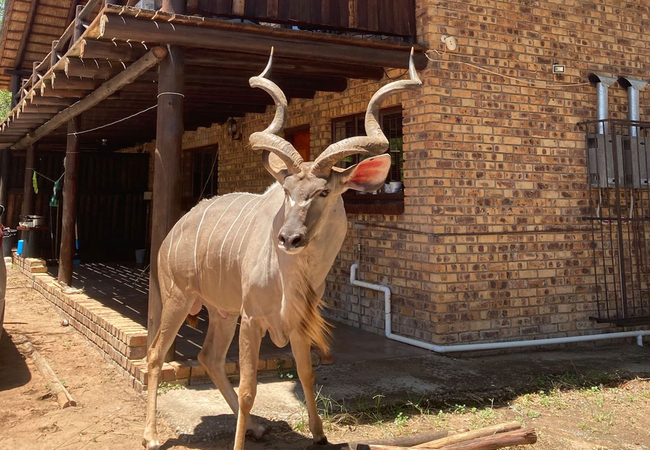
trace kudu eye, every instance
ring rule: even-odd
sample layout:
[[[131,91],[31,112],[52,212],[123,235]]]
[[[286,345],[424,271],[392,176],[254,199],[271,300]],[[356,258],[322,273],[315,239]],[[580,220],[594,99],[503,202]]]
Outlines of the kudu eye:
[[[327,197],[331,191],[326,189],[326,190],[321,191],[319,195],[322,197]]]

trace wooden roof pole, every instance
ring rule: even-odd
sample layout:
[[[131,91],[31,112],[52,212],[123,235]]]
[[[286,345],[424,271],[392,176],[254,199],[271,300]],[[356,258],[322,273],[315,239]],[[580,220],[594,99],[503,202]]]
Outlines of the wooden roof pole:
[[[80,115],[75,115],[68,122],[68,131],[64,171],[64,182],[63,191],[61,241],[59,258],[58,281],[67,285],[71,286],[72,281],[74,254],[76,246],[75,226],[76,222],[77,204],[77,197],[79,154],[80,149],[78,136],[73,133],[80,131]]]
[[[92,93],[59,113],[32,133],[26,136],[15,144],[11,149],[20,150],[37,141],[70,120],[70,119],[95,106],[119,90],[126,85],[131,83],[141,75],[160,62],[167,54],[167,50],[162,47],[154,47],[145,55],[126,69],[108,81],[104,83]]]
[[[0,204],[6,208],[8,208],[8,188],[10,168],[10,154],[11,150],[8,148],[0,150],[2,153],[1,159],[0,174]],[[0,223],[4,222],[6,215],[6,209],[5,212],[0,218]],[[7,225],[6,220],[4,223]]]
[[[181,213],[180,182],[180,164],[184,126],[183,118],[184,102],[184,69],[185,50],[177,46],[169,46],[169,55],[160,62],[159,68],[156,137],[152,207],[152,221],[150,261],[150,285],[148,303],[148,346],[150,346],[160,326],[162,309],[162,305],[158,281],[157,264],[158,251],[168,232],[179,218]],[[163,0],[162,11],[180,14],[184,13],[186,0]],[[173,359],[175,349],[171,342],[165,360]]]
[[[32,179],[35,168],[35,160],[36,146],[32,144],[27,147],[24,173],[23,196],[23,200],[21,210],[21,215],[25,216],[35,214],[34,207],[34,202],[35,200]]]

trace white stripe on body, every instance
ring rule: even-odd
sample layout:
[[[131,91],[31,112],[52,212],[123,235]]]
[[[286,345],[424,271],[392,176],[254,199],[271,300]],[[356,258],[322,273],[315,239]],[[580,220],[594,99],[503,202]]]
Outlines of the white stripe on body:
[[[206,249],[206,255],[207,253],[208,255],[212,237],[214,233],[217,228],[217,227],[225,215],[230,208],[243,194],[239,194],[226,208],[215,224],[211,232]],[[209,259],[208,262],[208,268],[212,268],[209,265]]]
[[[210,205],[206,207],[202,215],[201,220],[197,229],[194,251],[194,264],[195,274],[198,278],[197,252],[197,251],[199,236],[203,221],[208,210],[217,203],[219,199],[213,201]]]
[[[264,195],[260,195],[257,199],[258,199],[258,203],[257,203],[252,207],[250,209],[246,215],[243,219],[232,240],[231,241],[231,246],[229,252],[229,258],[231,258],[232,251],[238,235],[244,225],[253,212],[256,212],[260,206],[260,203],[264,203],[267,199],[264,199]]]
[[[183,227],[187,219],[188,215],[186,214],[183,219],[183,221],[180,226],[180,230],[181,230],[174,253],[174,260],[178,259],[177,258],[177,255],[178,247],[182,239],[183,229]],[[170,239],[170,253],[171,255],[171,250],[172,242]],[[171,266],[171,260],[168,255],[168,258],[170,262],[170,268]],[[174,285],[173,279],[172,278],[172,288]],[[173,240],[173,236],[172,234],[172,238]]]
[[[240,210],[239,214],[237,216],[232,222],[226,234],[222,239],[222,244],[220,248],[219,255],[218,259],[221,261],[222,257],[222,252],[230,232],[235,224],[239,219],[247,206],[253,201],[259,199],[256,197],[251,198]],[[222,276],[223,270],[223,265],[222,263],[219,272],[219,286],[221,283]],[[228,266],[226,264],[226,269]]]
[[[256,213],[251,219],[243,235],[238,248],[237,254],[238,258],[239,258],[241,251],[242,246],[245,238],[248,234],[250,227],[267,201],[273,196],[271,194],[270,196],[271,191],[270,189],[262,196],[267,196],[265,195],[269,194],[256,212]]]
[[[167,262],[170,273],[172,273],[171,266],[171,251],[173,243],[173,239],[175,227],[172,227],[170,241],[169,240],[168,258]],[[173,289],[174,285],[174,279],[172,276],[171,286]]]

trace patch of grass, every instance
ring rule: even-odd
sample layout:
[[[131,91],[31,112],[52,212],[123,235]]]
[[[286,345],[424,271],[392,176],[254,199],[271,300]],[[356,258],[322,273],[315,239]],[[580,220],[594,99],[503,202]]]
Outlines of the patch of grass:
[[[160,382],[158,388],[158,393],[159,395],[164,394],[170,391],[175,390],[185,389],[187,387],[183,384],[178,382]]]
[[[278,378],[283,379],[298,379],[297,370],[293,369],[287,369],[285,368],[286,362],[282,360],[277,363],[277,368]]]

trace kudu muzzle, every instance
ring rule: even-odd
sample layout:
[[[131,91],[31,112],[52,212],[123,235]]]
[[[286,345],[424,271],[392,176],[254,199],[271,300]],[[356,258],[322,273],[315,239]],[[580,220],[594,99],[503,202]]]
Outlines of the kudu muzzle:
[[[309,208],[309,204],[303,205],[295,204],[290,206],[284,223],[278,235],[278,247],[287,253],[292,254],[298,253],[306,247],[309,241],[308,237],[307,228],[305,224]],[[291,198],[288,203],[292,202]]]

